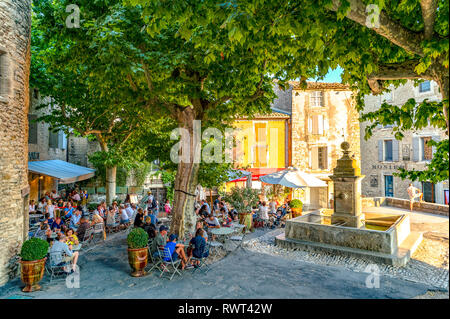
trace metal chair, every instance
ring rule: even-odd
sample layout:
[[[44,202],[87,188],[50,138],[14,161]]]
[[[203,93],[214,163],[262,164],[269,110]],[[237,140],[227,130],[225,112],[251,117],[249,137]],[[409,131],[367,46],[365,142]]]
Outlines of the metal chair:
[[[95,223],[93,227],[93,232],[92,241],[93,243],[97,243],[99,236],[101,240],[104,240],[104,224],[102,223]]]
[[[160,270],[160,277],[161,277],[166,273],[170,276],[169,280],[172,280],[175,275],[176,274],[180,274],[178,275],[182,276],[182,274],[178,268],[181,262],[181,259],[177,259],[175,262],[172,258],[172,255],[169,250],[168,248],[164,248],[159,255],[160,262],[159,265],[158,269]]]
[[[50,276],[50,283],[51,283],[54,277],[58,277],[62,275],[66,276],[70,273],[66,272],[65,268],[69,267],[70,269],[71,265],[71,261],[64,261],[64,257],[65,255],[62,251],[58,251],[56,252],[50,252],[48,255],[49,257],[46,263],[46,266],[47,272]]]
[[[221,249],[223,249],[223,244],[217,241],[213,241],[209,242],[209,248],[212,256],[212,254],[214,254],[218,255],[218,251]]]
[[[194,273],[198,270],[201,271],[203,270],[206,274],[210,269],[210,268],[206,261],[207,260],[209,256],[210,244],[208,243],[207,242],[203,252],[202,253],[202,257],[200,258],[192,256],[191,259],[191,260],[196,261],[198,261],[198,266],[194,268],[193,274]]]

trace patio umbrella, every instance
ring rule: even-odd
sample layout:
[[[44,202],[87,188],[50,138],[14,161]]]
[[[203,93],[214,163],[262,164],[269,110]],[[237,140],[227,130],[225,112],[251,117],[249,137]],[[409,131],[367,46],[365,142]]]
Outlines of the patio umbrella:
[[[277,184],[282,185],[286,187],[293,188],[316,187],[327,187],[327,183],[321,180],[310,174],[300,171],[296,168],[292,167],[287,168],[287,169],[269,174],[262,176],[259,178],[262,182],[270,184]]]

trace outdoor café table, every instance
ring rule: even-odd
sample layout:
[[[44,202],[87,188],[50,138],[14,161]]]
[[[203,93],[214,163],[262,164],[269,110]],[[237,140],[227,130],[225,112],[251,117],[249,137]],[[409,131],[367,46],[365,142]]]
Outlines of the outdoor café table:
[[[40,214],[29,214],[29,218],[31,222],[31,220],[36,220],[38,223],[40,219],[40,217],[44,216]]]
[[[232,227],[235,228],[236,232],[237,231],[241,230],[246,227],[245,225],[237,223],[232,223]]]
[[[78,245],[72,245],[72,251],[79,251],[81,249],[82,245],[80,242]]]
[[[236,230],[232,227],[223,227],[219,228],[214,228],[210,229],[211,234],[223,239],[226,239],[226,237],[232,234]]]

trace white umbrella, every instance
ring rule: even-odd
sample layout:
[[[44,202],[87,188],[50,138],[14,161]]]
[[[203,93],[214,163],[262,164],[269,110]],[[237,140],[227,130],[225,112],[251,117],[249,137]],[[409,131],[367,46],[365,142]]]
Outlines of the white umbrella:
[[[296,168],[290,167],[284,170],[262,176],[259,178],[262,182],[270,184],[277,184],[282,185],[286,187],[293,188],[316,187],[327,187],[327,183],[321,180],[310,174],[300,171]]]

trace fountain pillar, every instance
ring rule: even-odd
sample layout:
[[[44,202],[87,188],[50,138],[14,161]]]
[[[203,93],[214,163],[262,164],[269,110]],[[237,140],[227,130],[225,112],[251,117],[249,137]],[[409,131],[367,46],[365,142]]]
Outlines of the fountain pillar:
[[[344,156],[337,160],[337,165],[333,171],[333,175],[329,176],[334,184],[334,210],[331,216],[331,223],[334,224],[338,223],[344,226],[360,228],[363,226],[364,215],[361,210],[361,181],[364,177],[361,173],[359,168],[355,159],[351,158],[349,150],[350,146],[349,142],[342,142],[341,147]]]

